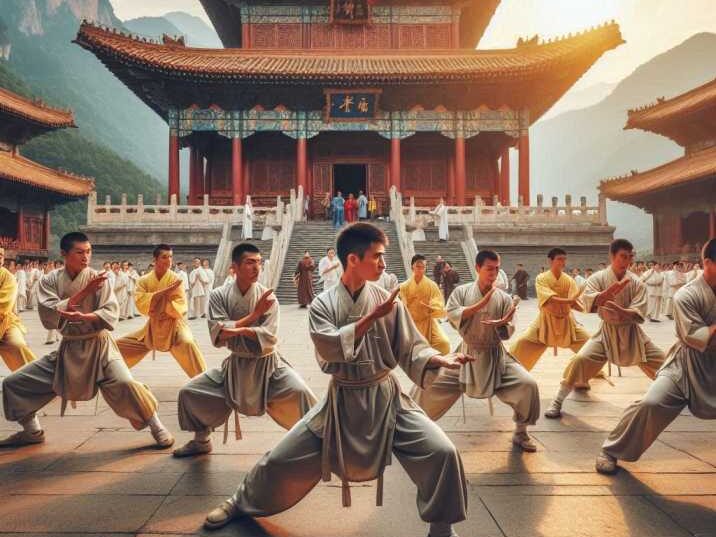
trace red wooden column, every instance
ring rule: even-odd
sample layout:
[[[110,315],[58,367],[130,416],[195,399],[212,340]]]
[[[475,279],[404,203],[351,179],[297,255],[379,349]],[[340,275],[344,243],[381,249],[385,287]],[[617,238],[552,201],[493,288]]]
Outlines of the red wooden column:
[[[464,137],[458,134],[455,138],[455,204],[459,206],[465,206],[466,175],[466,164],[465,141]]]
[[[242,143],[241,138],[236,137],[232,139],[232,182],[233,204],[237,206],[242,204],[244,200],[243,185],[243,166]]]
[[[522,196],[523,203],[526,207],[530,205],[530,165],[529,150],[529,133],[526,129],[520,136],[518,141],[519,163],[519,181],[518,196]]]
[[[43,249],[49,249],[50,233],[51,228],[50,223],[50,212],[46,207],[44,211],[43,228],[43,233],[44,237],[41,245]]]
[[[716,238],[716,208],[712,207],[710,211],[709,226],[709,238]]]
[[[401,143],[399,138],[391,138],[390,153],[390,163],[389,167],[390,173],[390,179],[392,186],[394,186],[399,193],[401,190],[401,149],[400,147]]]
[[[446,205],[455,205],[455,162],[454,155],[450,155],[448,165],[448,179],[447,192]]]
[[[509,147],[506,147],[502,152],[500,165],[499,188],[499,198],[503,206],[510,206],[510,172]]]
[[[296,188],[302,185],[304,196],[308,195],[307,174],[306,176],[307,168],[307,139],[303,137],[297,137],[296,166],[296,175],[297,179]]]
[[[21,249],[23,248],[25,240],[24,225],[24,213],[22,204],[22,200],[18,200],[17,221],[17,241]]]
[[[179,139],[177,135],[170,132],[169,145],[168,188],[169,199],[172,195],[176,195],[177,203],[181,203],[180,197],[179,160],[179,152],[180,148],[179,143]]]

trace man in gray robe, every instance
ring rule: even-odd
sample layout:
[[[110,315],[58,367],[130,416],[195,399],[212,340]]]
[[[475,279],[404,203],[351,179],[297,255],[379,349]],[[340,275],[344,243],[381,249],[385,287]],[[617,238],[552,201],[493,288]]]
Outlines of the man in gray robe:
[[[350,505],[349,481],[360,482],[378,479],[377,503],[382,504],[382,473],[394,453],[418,488],[417,503],[421,518],[430,524],[430,537],[453,536],[452,524],[465,519],[467,498],[466,485],[461,459],[455,447],[442,430],[424,414],[401,388],[391,369],[400,366],[416,384],[422,385],[428,370],[443,367],[454,368],[471,359],[461,354],[442,356],[423,339],[403,304],[396,301],[398,289],[391,294],[371,282],[377,280],[384,268],[383,257],[387,239],[380,229],[362,221],[344,229],[337,239],[337,252],[345,271],[339,284],[321,293],[313,302],[309,315],[309,328],[321,369],[331,377],[327,393],[247,475],[233,496],[208,514],[205,526],[213,529],[221,527],[237,516],[264,517],[284,511],[305,497],[321,479],[328,481],[334,472],[342,481],[343,506]]]
[[[651,341],[640,326],[645,320],[647,304],[647,287],[637,275],[628,270],[634,255],[633,245],[625,239],[615,239],[610,245],[610,266],[593,274],[589,279],[581,298],[584,305],[583,311],[587,313],[597,313],[602,321],[598,329],[566,366],[558,392],[544,416],[555,420],[560,417],[563,401],[577,385],[588,385],[589,380],[597,376],[605,365],[613,363],[621,367],[638,366],[650,379],[654,379],[664,360],[664,352]]]
[[[615,429],[609,434],[596,461],[596,470],[601,473],[611,474],[618,470],[617,460],[637,461],[658,436],[680,413],[687,406],[694,416],[704,419],[716,419],[716,239],[712,239],[703,246],[702,256],[704,271],[699,277],[677,291],[673,299],[673,311],[677,340],[668,353],[666,360],[644,397],[627,408]]]
[[[512,321],[516,308],[510,295],[496,286],[500,268],[500,256],[492,250],[481,250],[476,257],[477,282],[460,285],[451,294],[446,305],[449,322],[459,331],[462,338],[461,351],[474,357],[475,361],[465,364],[458,370],[443,369],[428,388],[414,387],[411,395],[432,419],[436,420],[443,416],[463,394],[475,398],[488,398],[494,395],[513,408],[516,427],[513,437],[513,443],[524,451],[533,452],[538,448],[526,431],[528,425],[534,425],[539,417],[540,409],[539,391],[535,380],[523,366],[507,352],[502,343],[512,335],[514,328]]]
[[[58,350],[21,368],[6,378],[3,383],[3,402],[6,419],[21,423],[23,429],[0,442],[1,447],[44,443],[44,434],[35,413],[59,395],[62,399],[61,416],[65,410],[67,401],[85,401],[93,399],[99,389],[109,406],[121,417],[128,419],[136,430],[149,426],[158,447],[172,446],[174,439],[156,415],[157,401],[146,386],[134,380],[109,332],[114,329],[118,321],[119,306],[106,274],[98,272],[89,267],[92,253],[88,238],[84,234],[75,232],[64,236],[59,244],[66,266],[41,278],[38,289],[38,306],[41,322],[46,329],[58,329],[62,337]]]
[[[258,283],[261,258],[258,247],[250,243],[240,243],[232,251],[232,267],[236,276],[235,283],[218,287],[211,292],[209,302],[209,331],[214,347],[228,347],[231,352],[219,368],[215,368],[195,377],[180,390],[178,398],[179,422],[182,430],[193,431],[196,437],[173,452],[177,458],[211,452],[212,448],[210,436],[213,429],[225,423],[224,442],[227,438],[229,414],[235,412],[235,433],[237,439],[241,438],[238,413],[250,416],[259,416],[267,413],[282,427],[289,429],[318,401],[301,377],[281,356],[276,348],[279,319],[279,305],[271,290]]]

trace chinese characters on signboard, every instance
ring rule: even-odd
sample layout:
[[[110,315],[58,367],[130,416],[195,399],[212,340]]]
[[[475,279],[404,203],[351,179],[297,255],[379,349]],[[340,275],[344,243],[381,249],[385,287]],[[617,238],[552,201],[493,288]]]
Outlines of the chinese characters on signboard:
[[[352,121],[369,120],[374,119],[377,115],[380,90],[326,90],[327,103],[326,104],[326,120],[345,120]]]
[[[359,24],[368,23],[370,18],[370,8],[368,0],[331,0],[330,5],[330,19],[332,23],[351,24]]]

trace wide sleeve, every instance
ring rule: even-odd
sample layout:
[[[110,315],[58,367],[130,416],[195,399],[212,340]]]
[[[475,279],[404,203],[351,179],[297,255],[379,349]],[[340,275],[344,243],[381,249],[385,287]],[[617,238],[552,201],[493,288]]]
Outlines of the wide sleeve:
[[[169,295],[166,300],[165,313],[171,317],[176,319],[180,319],[188,312],[188,306],[186,296],[183,285],[181,285]],[[176,279],[172,280],[176,282]]]
[[[448,321],[458,330],[462,327],[463,321],[463,313],[465,309],[464,299],[465,291],[460,288],[456,288],[450,295],[446,306]]]
[[[417,328],[410,315],[402,302],[397,302],[395,309],[395,321],[392,345],[394,355],[400,367],[417,386],[424,387],[425,373],[431,357],[442,354],[437,350],[431,347]]]
[[[280,318],[280,309],[277,301],[274,301],[268,311],[259,319],[258,324],[250,327],[257,336],[261,356],[271,353],[276,346],[278,341],[278,329]],[[249,345],[254,342],[247,338],[244,338]]]
[[[95,292],[96,307],[93,312],[97,317],[102,328],[113,331],[119,319],[120,308],[115,294],[111,286],[104,282],[100,288]]]
[[[634,320],[638,323],[643,323],[645,320],[648,302],[647,287],[644,283],[637,279],[634,279],[631,283],[635,288],[629,305],[627,309],[638,317]]]
[[[557,296],[557,292],[549,285],[548,278],[543,273],[537,276],[535,283],[535,289],[538,301],[538,305],[540,308],[544,306],[547,301],[552,297]]]
[[[507,340],[515,333],[514,315],[513,319],[505,325],[497,328],[498,337],[502,340]],[[500,303],[499,308],[500,318],[504,318],[509,312],[513,305],[512,299],[504,292],[500,297]]]
[[[228,346],[228,340],[221,340],[219,337],[223,328],[230,323],[230,319],[224,287],[220,287],[212,291],[209,296],[209,300],[207,321],[211,341],[214,346],[219,348]]]
[[[12,314],[16,298],[17,290],[17,283],[15,277],[8,271],[0,270],[0,278],[3,278],[0,282],[0,318]]]
[[[141,278],[137,283],[134,293],[135,304],[137,309],[143,316],[150,316],[150,309],[152,300],[155,294],[148,289],[148,282],[146,278]]]
[[[585,313],[589,313],[594,312],[595,305],[595,301],[598,295],[603,291],[601,287],[600,281],[603,276],[600,271],[594,274],[587,279],[585,290],[582,296],[582,302],[584,305],[584,309]]]
[[[324,362],[352,362],[357,359],[365,340],[357,342],[355,332],[357,323],[353,322],[340,327],[335,326],[331,313],[331,306],[320,296],[313,301],[309,313],[309,332],[317,353]]]
[[[69,298],[63,299],[59,296],[57,279],[59,276],[59,272],[53,272],[41,278],[38,285],[38,313],[43,327],[49,330],[54,329],[62,329],[66,321],[57,312],[66,310],[69,302]]]
[[[698,351],[704,353],[709,344],[710,336],[710,328],[699,310],[696,298],[690,290],[678,291],[674,298],[674,309],[673,313],[677,335],[684,344]]]
[[[444,318],[446,314],[444,299],[440,290],[436,284],[430,285],[430,298],[429,303],[430,307],[430,314],[432,318]]]

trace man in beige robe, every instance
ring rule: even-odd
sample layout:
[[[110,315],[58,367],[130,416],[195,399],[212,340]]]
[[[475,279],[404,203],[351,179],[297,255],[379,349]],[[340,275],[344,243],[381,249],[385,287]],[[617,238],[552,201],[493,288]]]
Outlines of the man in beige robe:
[[[610,266],[595,273],[588,279],[586,288],[582,296],[585,312],[597,313],[602,321],[599,328],[566,366],[558,392],[544,416],[555,419],[560,417],[563,402],[577,384],[586,384],[599,373],[605,364],[614,364],[621,367],[638,366],[649,378],[653,379],[664,360],[664,353],[646,335],[640,325],[645,319],[647,301],[646,286],[637,275],[628,270],[633,258],[633,245],[625,239],[615,239],[610,246]]]
[[[687,407],[694,416],[703,419],[716,419],[716,239],[712,239],[703,246],[702,255],[704,273],[675,293],[673,309],[677,340],[668,353],[666,360],[644,397],[627,408],[618,424],[605,441],[596,462],[596,470],[601,473],[611,474],[617,472],[617,460],[637,461],[663,430]]]
[[[211,292],[209,303],[209,330],[212,342],[218,348],[227,347],[231,352],[220,368],[213,369],[195,378],[180,390],[178,399],[179,421],[181,429],[194,432],[195,438],[173,452],[176,457],[184,457],[210,452],[212,448],[210,436],[213,429],[227,422],[231,411],[235,412],[236,438],[241,438],[238,415],[259,416],[267,413],[282,427],[289,429],[318,401],[299,374],[281,357],[276,346],[279,320],[279,304],[270,290],[258,283],[261,257],[258,248],[249,242],[236,245],[232,253],[232,266],[236,275],[236,282],[218,287]]]
[[[119,307],[119,320],[123,321],[127,319],[129,293],[128,295],[129,280],[126,274],[122,269],[120,262],[116,261],[112,263],[112,271],[114,275],[114,291]]]
[[[583,307],[580,300],[581,291],[574,280],[564,271],[567,260],[567,252],[560,248],[552,248],[548,254],[550,269],[538,275],[535,282],[535,286],[539,309],[539,315],[528,328],[511,346],[510,352],[528,371],[532,369],[547,348],[568,348],[577,353],[590,337],[583,327],[576,322],[572,310],[582,311]]]
[[[459,453],[444,432],[424,414],[402,389],[391,370],[399,365],[415,383],[422,384],[427,370],[440,367],[455,368],[470,358],[462,355],[442,356],[428,345],[417,330],[403,304],[395,301],[399,290],[389,293],[373,283],[384,269],[383,258],[387,239],[382,231],[371,224],[360,222],[345,228],[337,238],[337,252],[345,271],[340,283],[317,296],[309,312],[309,328],[321,369],[332,377],[326,394],[247,475],[233,496],[207,515],[205,526],[214,529],[226,525],[232,518],[242,516],[263,517],[284,511],[305,497],[321,479],[329,481],[333,472],[342,480],[343,506],[351,505],[349,482],[379,479],[377,501],[382,504],[382,473],[394,453],[418,488],[417,503],[421,518],[430,524],[430,537],[446,537],[453,535],[452,524],[465,519],[467,504],[466,483]],[[321,514],[317,513],[314,520],[319,524]],[[336,516],[331,511],[323,516]]]
[[[652,322],[660,322],[659,318],[661,313],[662,299],[664,283],[664,276],[661,270],[661,266],[658,262],[652,261],[649,265],[648,270],[640,277],[647,287],[647,317]]]
[[[90,268],[91,246],[85,234],[75,232],[64,235],[59,246],[65,261],[65,268],[54,271],[41,279],[38,290],[38,306],[41,322],[46,329],[58,329],[62,337],[59,349],[11,374],[3,381],[3,403],[6,420],[19,422],[23,429],[0,442],[2,447],[44,443],[45,437],[35,413],[59,395],[62,399],[61,416],[65,410],[67,401],[85,401],[93,399],[99,389],[110,407],[121,417],[128,419],[136,430],[149,426],[158,447],[170,447],[175,440],[156,415],[157,401],[146,386],[134,380],[123,360],[110,334],[118,321],[119,307],[112,288],[108,285],[107,276]]]
[[[194,258],[193,263],[193,269],[189,274],[190,298],[191,302],[189,312],[189,319],[191,320],[197,317],[205,317],[206,312],[209,281],[209,276],[202,266],[200,258]]]
[[[473,398],[488,398],[494,395],[514,409],[515,430],[512,440],[515,445],[528,452],[536,451],[536,445],[527,432],[527,426],[536,424],[540,411],[539,387],[527,370],[507,352],[502,343],[512,335],[514,328],[512,321],[516,308],[510,295],[495,285],[499,276],[500,256],[491,250],[481,250],[476,257],[477,281],[458,286],[451,294],[446,307],[449,320],[462,337],[460,351],[474,357],[474,361],[464,365],[458,370],[443,369],[434,381],[426,388],[414,387],[411,395],[432,419],[436,420],[443,416],[463,394]]]

